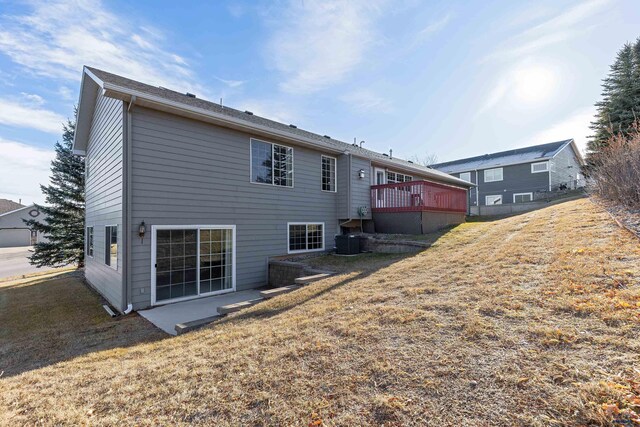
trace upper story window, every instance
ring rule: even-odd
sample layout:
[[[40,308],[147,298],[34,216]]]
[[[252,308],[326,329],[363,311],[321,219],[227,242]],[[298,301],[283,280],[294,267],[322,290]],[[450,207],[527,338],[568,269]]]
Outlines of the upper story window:
[[[484,171],[484,182],[491,182],[502,181],[503,179],[503,168],[496,168],[492,169],[488,169]]]
[[[336,158],[331,157],[322,155],[321,159],[322,187],[322,191],[336,192]]]
[[[531,173],[537,173],[546,172],[549,170],[549,166],[548,162],[540,162],[538,163],[532,163],[531,166]]]
[[[281,186],[293,187],[293,149],[289,147],[253,139],[251,139],[251,182]]]
[[[94,253],[94,243],[93,230],[94,230],[93,226],[91,226],[86,228],[86,255],[90,257],[93,257]]]
[[[462,172],[464,173],[460,173],[459,176],[460,179],[469,182],[471,182],[471,172]]]
[[[388,184],[405,182],[412,181],[412,176],[402,174],[402,173],[387,171],[387,182]]]
[[[112,268],[117,269],[118,243],[117,231],[118,227],[116,226],[105,226],[105,264],[112,267]]]

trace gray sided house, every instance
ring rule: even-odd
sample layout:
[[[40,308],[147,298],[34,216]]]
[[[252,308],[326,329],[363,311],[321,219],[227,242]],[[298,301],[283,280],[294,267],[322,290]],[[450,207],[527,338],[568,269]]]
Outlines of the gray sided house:
[[[584,186],[584,179],[581,173],[581,167],[584,161],[573,139],[549,143],[436,164],[431,167],[477,185],[469,192],[471,211],[478,206],[486,206],[525,203],[546,198],[552,193],[559,190],[572,189]]]
[[[26,206],[4,199],[0,199],[0,247],[14,247],[31,246],[38,242],[44,241],[45,237],[40,233],[35,230],[31,230],[28,226],[25,225],[24,220],[36,219],[42,222],[46,217],[33,205]]]
[[[83,71],[73,152],[86,156],[86,280],[121,312],[188,299],[263,286],[267,283],[268,259],[274,256],[332,249],[335,235],[362,227],[371,231],[391,231],[409,215],[417,232],[465,220],[467,190],[473,185],[447,174],[271,120],[160,87],[151,86],[86,66]],[[376,224],[376,215],[384,215],[384,223]],[[398,220],[394,223],[388,217],[395,213]]]

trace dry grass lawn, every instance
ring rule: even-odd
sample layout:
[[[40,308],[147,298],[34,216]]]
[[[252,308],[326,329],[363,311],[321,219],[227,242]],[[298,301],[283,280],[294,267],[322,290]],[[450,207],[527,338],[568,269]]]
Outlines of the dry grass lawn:
[[[0,380],[0,424],[175,425],[435,425],[503,426],[520,425],[633,425],[634,413],[640,412],[640,248],[638,240],[618,228],[603,210],[585,198],[502,220],[464,224],[441,237],[433,247],[415,256],[356,258],[352,270],[266,302],[205,329],[175,338],[98,350]]]

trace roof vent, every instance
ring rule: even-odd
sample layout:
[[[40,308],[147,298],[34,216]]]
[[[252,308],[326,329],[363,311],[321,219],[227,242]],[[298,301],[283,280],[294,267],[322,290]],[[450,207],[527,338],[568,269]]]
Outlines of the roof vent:
[[[383,156],[389,157],[390,156],[386,153],[382,153]]]
[[[332,138],[328,135],[324,135],[325,138],[329,139]]]
[[[186,96],[192,98],[196,98],[196,95],[188,92],[187,91]]]
[[[253,115],[253,112],[246,110],[245,109],[245,113],[249,115]]]
[[[293,124],[289,124],[289,127],[296,129],[297,127],[297,126]]]
[[[407,160],[407,162],[413,164],[414,162],[410,160]]]

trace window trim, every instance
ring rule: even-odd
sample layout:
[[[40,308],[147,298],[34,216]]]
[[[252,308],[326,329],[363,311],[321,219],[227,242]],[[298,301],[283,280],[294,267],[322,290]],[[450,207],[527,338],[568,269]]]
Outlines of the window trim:
[[[549,162],[547,161],[543,161],[545,162],[541,162],[531,163],[531,173],[542,173],[549,172]],[[539,165],[542,164],[546,165],[546,169],[544,170],[535,171],[534,168],[535,165]]]
[[[485,195],[485,206],[491,206],[502,205],[503,203],[503,199],[504,199],[503,195],[499,194],[495,194],[491,195]],[[490,197],[500,197],[500,203],[498,204],[494,204],[496,203],[489,204],[487,200]]]
[[[168,304],[172,304],[176,302],[191,300],[229,293],[236,292],[236,272],[237,260],[236,251],[237,247],[236,234],[236,225],[151,225],[151,268],[151,305],[156,306]],[[232,288],[208,293],[172,299],[168,300],[156,301],[156,279],[157,247],[157,230],[171,230],[174,229],[193,229],[197,230],[197,245],[198,249],[197,262],[197,276],[198,290],[200,285],[200,229],[232,229]]]
[[[249,182],[253,184],[276,187],[277,188],[294,188],[295,184],[295,156],[293,147],[282,144],[256,138],[250,138],[249,151],[250,156],[249,171]],[[291,166],[292,164],[291,171],[292,178],[291,180],[292,186],[287,186],[275,185],[274,182],[273,163],[272,166],[272,180],[271,184],[267,183],[256,182],[252,180],[252,163],[253,165],[252,145],[253,141],[255,141],[271,145],[271,152],[272,164],[273,162],[274,150],[274,146],[276,145],[290,149],[291,149]]]
[[[529,203],[533,201],[533,192],[525,192],[523,193],[514,193],[513,196],[513,203],[516,203],[515,199],[517,195],[518,196],[529,195],[530,197]],[[525,202],[520,202],[523,203],[527,203]]]
[[[463,172],[459,173],[459,179],[465,180],[466,181],[472,183],[471,178],[471,172],[469,171],[467,172]],[[463,178],[462,177],[463,174],[467,174],[469,175],[469,179],[467,180]]]
[[[503,168],[501,167],[497,168],[484,169],[484,175],[483,173],[485,183],[494,182],[499,182],[504,180],[504,175]],[[487,180],[487,172],[490,171],[494,171],[496,170],[500,170],[501,172],[501,177],[502,178],[498,179]]]
[[[86,239],[85,254],[87,256],[90,258],[94,258],[95,249],[94,238],[94,226],[86,226],[85,231],[86,235]],[[91,230],[90,237],[91,235],[91,239],[89,239],[89,228]]]
[[[398,172],[394,170],[385,169],[385,183],[388,184],[400,184],[413,181],[413,176],[411,175],[406,174],[402,172]],[[393,180],[396,182],[390,182],[389,178],[389,174],[394,174],[396,178]],[[401,175],[406,179],[400,182],[396,179],[398,175]],[[407,181],[406,178],[410,178]]]
[[[118,241],[118,228],[119,228],[118,224],[108,224],[104,226],[105,234],[105,256],[104,261],[105,265],[117,271],[118,271],[118,256],[120,252],[120,241],[117,242],[118,247],[116,253],[116,266],[111,265],[110,255],[111,257],[110,248],[111,243],[110,240],[110,236],[111,235],[107,236],[107,228],[111,228],[116,227],[116,238]],[[109,241],[107,244],[107,237],[109,237]],[[107,259],[109,259],[109,263],[107,263]],[[109,250],[106,250],[108,246]]]
[[[337,158],[335,157],[322,154],[321,157],[321,174],[320,178],[321,184],[321,191],[331,193],[336,193],[337,191],[338,176],[337,163]],[[326,190],[322,188],[323,186],[323,180],[322,182],[323,176],[323,158],[333,159],[334,163],[335,180],[334,189],[335,190]]]
[[[325,222],[287,222],[287,242],[286,240],[287,248],[287,253],[290,254],[304,253],[324,251],[325,249]],[[318,249],[292,250],[290,248],[290,225],[306,225],[304,226],[313,225],[322,225],[322,247]],[[305,233],[307,241],[306,245],[308,248],[308,228]]]

